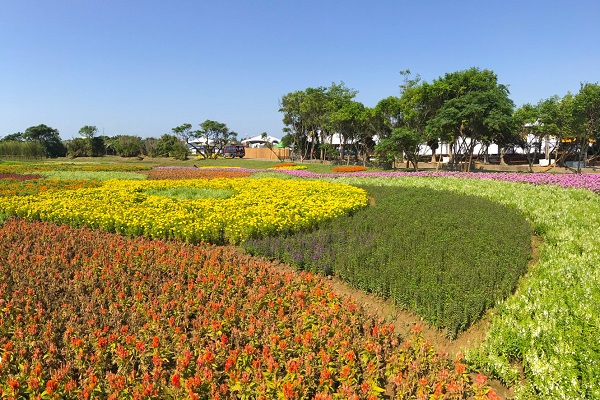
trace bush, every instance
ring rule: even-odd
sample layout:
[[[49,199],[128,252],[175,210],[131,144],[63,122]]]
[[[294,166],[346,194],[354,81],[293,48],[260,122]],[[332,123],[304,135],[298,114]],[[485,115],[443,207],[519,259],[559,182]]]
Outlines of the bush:
[[[143,153],[143,142],[141,138],[136,136],[123,135],[118,137],[114,144],[115,150],[117,154],[122,157],[136,157]]]
[[[0,156],[4,158],[14,158],[37,159],[46,157],[45,149],[43,144],[39,142],[27,141],[0,141]]]
[[[72,158],[83,157],[88,156],[88,148],[86,139],[80,138],[75,138],[66,142],[67,152],[68,157]]]

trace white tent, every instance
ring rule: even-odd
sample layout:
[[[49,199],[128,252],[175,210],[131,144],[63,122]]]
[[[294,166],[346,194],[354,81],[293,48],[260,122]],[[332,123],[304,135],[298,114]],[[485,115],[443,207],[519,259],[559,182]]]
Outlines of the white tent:
[[[270,143],[274,145],[279,143],[280,139],[277,138],[272,136],[267,136],[265,139],[262,135],[258,135],[258,136],[243,140],[241,142],[244,146],[252,148],[257,147],[265,147],[265,143]]]

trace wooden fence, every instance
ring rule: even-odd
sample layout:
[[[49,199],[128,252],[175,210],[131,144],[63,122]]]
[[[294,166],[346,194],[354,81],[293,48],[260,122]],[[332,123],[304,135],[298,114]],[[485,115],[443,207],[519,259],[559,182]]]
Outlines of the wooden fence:
[[[290,149],[284,148],[273,148],[272,150],[268,148],[245,148],[245,154],[244,158],[251,159],[263,159],[274,160],[290,158]]]

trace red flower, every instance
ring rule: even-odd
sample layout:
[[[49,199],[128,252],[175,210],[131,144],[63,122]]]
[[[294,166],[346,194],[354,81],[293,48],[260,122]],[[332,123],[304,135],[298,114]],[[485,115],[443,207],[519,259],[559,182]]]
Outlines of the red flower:
[[[176,387],[180,387],[180,377],[177,372],[172,377],[171,381],[172,385]]]

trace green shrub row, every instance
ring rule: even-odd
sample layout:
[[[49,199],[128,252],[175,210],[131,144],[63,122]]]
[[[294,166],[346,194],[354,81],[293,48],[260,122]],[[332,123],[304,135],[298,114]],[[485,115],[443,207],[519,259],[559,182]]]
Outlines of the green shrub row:
[[[44,147],[41,142],[23,141],[0,141],[0,157],[5,158],[32,159],[40,159],[46,157],[46,152]]]
[[[286,237],[269,237],[248,241],[244,245],[248,253],[280,259],[301,269],[334,275],[359,288],[393,300],[399,306],[413,310],[431,324],[447,330],[449,336],[453,337],[467,328],[489,308],[512,293],[520,276],[525,272],[530,256],[532,231],[529,224],[518,211],[478,197],[420,188],[406,188],[371,186],[363,186],[374,199],[375,205],[348,218],[336,219],[324,225],[316,231],[291,234]]]

